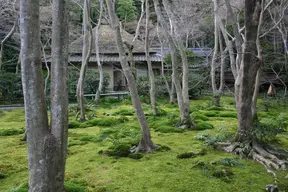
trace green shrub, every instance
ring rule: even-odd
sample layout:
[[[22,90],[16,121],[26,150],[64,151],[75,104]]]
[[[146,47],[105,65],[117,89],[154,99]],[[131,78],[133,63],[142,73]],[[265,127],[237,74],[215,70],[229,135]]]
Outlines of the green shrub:
[[[116,125],[118,123],[117,119],[113,118],[109,118],[105,117],[107,118],[97,118],[87,121],[87,122],[93,126],[109,126]]]
[[[191,129],[196,130],[200,130],[213,129],[214,127],[211,123],[205,122],[200,122],[198,123]]]
[[[80,124],[79,128],[83,128],[92,127],[93,125],[88,121],[81,123]]]
[[[99,140],[99,138],[95,136],[81,136],[83,137],[79,137],[80,142],[81,141],[94,142],[98,142]]]
[[[170,147],[163,145],[157,144],[157,148],[154,149],[154,151],[161,152],[169,151],[172,149]]]
[[[3,179],[7,178],[6,177],[6,175],[5,174],[0,172],[0,180]]]
[[[118,144],[120,145],[115,145],[108,148],[108,150],[103,153],[107,155],[109,156],[120,157],[128,157],[128,156],[130,153],[131,145],[127,144]]]
[[[9,192],[28,192],[28,183],[24,183],[20,185],[20,186],[15,189],[10,190]]]
[[[4,130],[0,130],[0,136],[9,136],[22,134],[26,131],[23,129],[2,129]]]
[[[164,125],[162,126],[156,127],[153,129],[157,132],[166,133],[182,133],[186,130],[179,128],[174,127],[170,126]]]
[[[261,141],[265,143],[268,142],[272,141],[276,139],[277,134],[285,132],[287,130],[288,124],[287,116],[284,115],[284,113],[282,113],[278,116],[267,119],[265,119],[263,118],[262,120],[255,123],[254,124],[253,132],[256,137]]]
[[[207,116],[197,112],[198,113],[193,113],[192,115],[194,120],[206,121],[210,120],[209,119]]]
[[[129,120],[127,117],[123,116],[118,118],[118,122],[123,123],[130,121]]]
[[[65,188],[67,192],[85,192],[86,190],[86,186],[84,186],[80,184],[69,182],[65,182]]]
[[[144,154],[140,153],[132,153],[128,155],[128,157],[134,159],[138,160],[144,157]]]
[[[72,121],[74,120],[70,121],[69,120],[68,128],[72,129],[77,128],[79,128],[81,123],[77,121]]]
[[[201,111],[201,113],[208,117],[217,117],[219,112],[217,111]]]
[[[237,118],[237,113],[236,112],[228,111],[221,111],[220,113],[219,111],[218,117],[224,117]]]
[[[211,111],[223,111],[226,109],[222,107],[212,106],[210,107],[206,110]]]
[[[0,100],[8,101],[9,102],[15,99],[19,99],[23,97],[22,90],[21,78],[21,74],[17,74],[9,72],[1,71],[0,76]]]
[[[227,141],[228,140],[232,138],[232,135],[223,135],[219,134],[213,135],[205,134],[201,134],[199,135],[198,135],[194,137],[195,139],[204,141],[205,145],[210,146],[214,146],[219,142]]]
[[[194,152],[187,152],[177,155],[177,158],[180,159],[193,158],[197,156],[198,155]]]
[[[224,159],[220,159],[218,162],[219,165],[222,165],[232,167],[236,167],[243,166],[243,164],[236,158],[222,158]]]
[[[135,111],[134,110],[122,109],[121,110],[114,112],[113,115],[119,115],[130,116],[134,115]]]

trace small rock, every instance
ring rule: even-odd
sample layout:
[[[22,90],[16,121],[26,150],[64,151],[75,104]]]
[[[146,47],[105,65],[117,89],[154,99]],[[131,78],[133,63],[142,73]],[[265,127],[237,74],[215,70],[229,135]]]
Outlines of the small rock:
[[[271,184],[266,185],[266,188],[265,188],[267,192],[278,192],[279,191],[278,187]]]

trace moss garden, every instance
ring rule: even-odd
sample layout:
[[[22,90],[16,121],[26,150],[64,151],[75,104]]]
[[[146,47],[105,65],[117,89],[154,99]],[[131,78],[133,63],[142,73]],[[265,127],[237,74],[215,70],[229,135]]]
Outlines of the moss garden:
[[[65,181],[66,192],[107,192],[111,191],[128,192],[226,192],[264,192],[266,185],[271,184],[275,185],[275,177],[267,171],[264,166],[250,159],[242,159],[236,155],[227,153],[215,147],[215,143],[230,140],[235,136],[237,125],[237,115],[232,97],[224,97],[221,102],[222,106],[217,108],[211,105],[211,98],[205,96],[200,100],[191,100],[192,117],[197,124],[193,129],[187,130],[176,128],[179,112],[176,105],[167,104],[168,100],[158,103],[159,111],[159,116],[153,117],[151,107],[147,104],[142,105],[150,127],[153,141],[159,147],[150,154],[130,153],[130,148],[139,142],[140,134],[140,128],[130,100],[105,99],[99,104],[92,104],[87,107],[89,121],[82,123],[75,121],[77,107],[70,105],[69,110],[69,127],[68,150]],[[0,192],[27,192],[28,182],[26,143],[21,140],[25,131],[25,124],[24,109],[15,109],[8,111],[0,111]],[[268,109],[260,100],[258,104],[259,118],[262,123],[269,122],[279,116],[284,120],[288,120],[288,107],[280,103],[272,102]],[[274,171],[277,176],[276,184],[282,192],[288,192],[288,171]],[[266,137],[274,145],[288,150],[288,134],[284,131],[272,138]]]

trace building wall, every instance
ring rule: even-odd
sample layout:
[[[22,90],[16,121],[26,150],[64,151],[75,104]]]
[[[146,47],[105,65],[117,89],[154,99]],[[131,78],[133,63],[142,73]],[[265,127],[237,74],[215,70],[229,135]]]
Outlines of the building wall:
[[[109,64],[104,65],[106,64],[103,65],[103,70],[104,72],[109,74],[110,77],[108,89],[110,91],[112,91],[114,87],[114,76],[113,69],[113,65]]]

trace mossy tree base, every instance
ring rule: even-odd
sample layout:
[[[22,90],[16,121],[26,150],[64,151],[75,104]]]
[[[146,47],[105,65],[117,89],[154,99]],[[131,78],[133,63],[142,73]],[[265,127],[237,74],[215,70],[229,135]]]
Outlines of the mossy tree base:
[[[279,149],[277,149],[268,145],[267,146],[261,145],[255,138],[254,140],[248,143],[242,143],[238,142],[232,143],[219,143],[218,145],[222,147],[225,151],[230,153],[234,153],[241,156],[241,157],[250,158],[262,164],[267,168],[273,168],[277,170],[286,170],[288,166],[288,151]]]
[[[131,153],[152,153],[152,151],[158,147],[157,145],[152,142],[149,142],[148,144],[145,142],[144,141],[142,138],[140,142],[139,142],[138,146],[136,146],[131,149]]]

